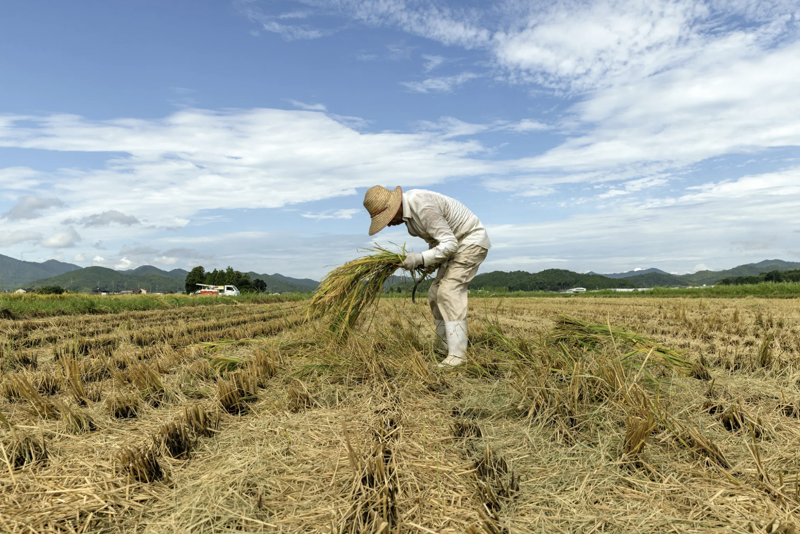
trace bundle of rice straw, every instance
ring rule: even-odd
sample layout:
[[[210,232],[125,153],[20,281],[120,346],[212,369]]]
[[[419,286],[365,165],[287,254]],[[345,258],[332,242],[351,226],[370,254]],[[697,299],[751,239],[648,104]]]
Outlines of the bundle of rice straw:
[[[349,262],[331,271],[319,286],[309,306],[308,317],[319,315],[327,315],[331,332],[340,340],[345,338],[355,325],[362,313],[380,297],[385,283],[389,278],[402,264],[406,256],[405,246],[398,252],[393,252],[377,245],[364,251],[374,253]]]
[[[636,332],[608,324],[595,324],[582,321],[576,318],[565,315],[558,315],[555,320],[556,324],[551,337],[556,342],[576,343],[590,349],[610,345],[624,344],[633,347],[634,351],[626,356],[650,353],[661,360],[663,364],[671,368],[686,372],[692,368],[692,362],[686,359],[682,353],[661,344]]]

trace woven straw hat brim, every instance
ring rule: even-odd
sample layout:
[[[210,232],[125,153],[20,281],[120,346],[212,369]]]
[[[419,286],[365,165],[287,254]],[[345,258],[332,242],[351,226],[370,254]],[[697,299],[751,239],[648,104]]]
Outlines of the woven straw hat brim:
[[[385,193],[379,190],[377,197],[373,200],[376,205],[383,205],[387,208],[374,217],[372,217],[369,232],[370,237],[375,235],[388,225],[394,217],[400,206],[402,199],[402,190],[399,185],[395,190],[391,191],[384,189]]]

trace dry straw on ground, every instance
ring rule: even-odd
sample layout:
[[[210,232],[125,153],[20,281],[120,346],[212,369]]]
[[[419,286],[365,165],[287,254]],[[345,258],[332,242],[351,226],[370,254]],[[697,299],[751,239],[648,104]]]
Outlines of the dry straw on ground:
[[[324,321],[305,322],[305,304],[244,305],[212,310],[189,309],[0,322],[0,344],[35,353],[39,368],[6,367],[0,379],[0,532],[326,532],[512,533],[531,532],[787,532],[800,523],[800,408],[800,314],[795,302],[758,300],[596,299],[471,300],[469,365],[451,373],[436,370],[436,336],[428,308],[403,299],[384,299],[369,330],[353,327],[358,334],[332,343]],[[75,395],[67,384],[55,389],[40,387],[44,376],[69,381],[59,361],[68,357],[78,361],[83,395]],[[700,364],[709,376],[696,376]]]

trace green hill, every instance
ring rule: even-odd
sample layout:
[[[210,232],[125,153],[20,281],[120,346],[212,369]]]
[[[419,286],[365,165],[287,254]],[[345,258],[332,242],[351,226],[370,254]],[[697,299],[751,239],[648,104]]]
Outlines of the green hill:
[[[188,274],[188,271],[181,269],[174,269],[170,271],[166,271],[150,265],[145,265],[134,269],[119,271],[128,275],[137,275],[156,274],[177,279],[184,280]]]
[[[776,283],[787,282],[795,283],[800,282],[800,269],[796,270],[784,271],[772,271],[756,276],[730,277],[720,280],[716,285],[741,285],[758,284],[770,282]]]
[[[596,273],[591,271],[587,274],[599,274],[608,278],[616,279],[623,278],[627,278],[642,275],[654,273],[663,274],[670,274],[666,272],[656,268],[649,268],[619,273]]]
[[[122,273],[108,268],[94,266],[74,271],[49,278],[37,280],[25,285],[28,287],[37,288],[45,286],[60,286],[70,291],[91,292],[98,289],[114,292],[124,290],[132,290],[145,289],[150,292],[160,292],[171,293],[184,291],[184,280],[157,274],[144,274],[138,275]]]
[[[506,289],[510,291],[560,291],[577,287],[582,287],[588,290],[619,288],[635,288],[639,286],[627,279],[612,279],[596,274],[583,274],[561,269],[548,269],[535,274],[522,271],[504,272],[498,271],[477,275],[470,285],[470,289]]]
[[[49,260],[40,263],[20,260],[0,254],[0,281],[3,289],[6,289],[23,286],[37,279],[42,279],[81,269],[79,266],[54,260]]]
[[[71,291],[86,292],[92,292],[98,289],[111,292],[144,289],[150,292],[162,292],[166,293],[181,292],[185,291],[185,278],[188,272],[181,269],[175,269],[171,271],[165,271],[153,266],[148,265],[121,272],[102,267],[90,267],[73,271],[53,277],[39,279],[25,283],[25,287],[36,288],[56,285]],[[315,289],[306,285],[302,285],[289,282],[271,275],[249,272],[250,280],[261,279],[267,284],[267,292],[274,293],[301,292],[310,292]]]
[[[685,287],[689,285],[689,283],[677,276],[661,272],[651,272],[639,275],[629,276],[624,279],[632,282],[641,288],[664,287]]]
[[[535,273],[530,273],[523,271],[505,272],[497,271],[477,275],[470,285],[470,289],[484,289],[518,291],[561,291],[577,287],[583,287],[589,290],[598,289],[666,287],[684,287],[689,284],[673,275],[651,272],[641,275],[615,279],[593,273],[583,274],[566,270],[550,269]],[[393,289],[404,284],[409,290],[413,285],[410,279],[406,281],[399,277],[395,277],[391,282]],[[429,280],[421,285],[422,290],[427,290],[433,280]]]
[[[781,260],[766,260],[757,263],[741,265],[728,270],[718,271],[699,271],[692,274],[682,275],[678,276],[692,286],[712,285],[721,280],[727,278],[754,276],[773,271],[786,271],[800,269],[800,263],[796,262],[789,262]]]
[[[278,273],[271,275],[275,279],[276,278],[285,282],[297,285],[311,287],[309,288],[315,289],[319,286],[319,282],[311,279],[298,279],[285,276]]]
[[[295,292],[304,293],[313,292],[319,284],[312,281],[315,285],[311,286],[293,282],[289,280],[298,280],[278,275],[260,274],[251,271],[247,273],[251,280],[261,279],[265,282],[267,287],[266,291],[270,293],[280,293]]]

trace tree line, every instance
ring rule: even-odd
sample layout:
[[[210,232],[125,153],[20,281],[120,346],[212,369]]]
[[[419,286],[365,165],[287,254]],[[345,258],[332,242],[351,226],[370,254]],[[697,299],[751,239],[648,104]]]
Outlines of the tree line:
[[[185,282],[186,293],[191,294],[201,289],[197,284],[205,284],[218,286],[231,285],[235,286],[242,292],[264,292],[267,288],[266,282],[260,279],[251,280],[249,274],[238,271],[229,266],[224,270],[215,269],[211,271],[206,271],[203,266],[197,266],[192,269],[187,276]]]
[[[626,279],[613,279],[595,274],[585,274],[559,269],[548,269],[537,273],[531,273],[523,271],[504,272],[498,271],[482,274],[475,277],[470,285],[470,289],[518,291],[549,291],[553,292],[562,291],[576,287],[583,287],[590,290],[618,288],[634,288],[639,287],[633,282]]]
[[[770,282],[774,283],[785,282],[800,282],[800,270],[782,271],[775,270],[755,276],[728,277],[717,282],[717,285],[750,285]]]

